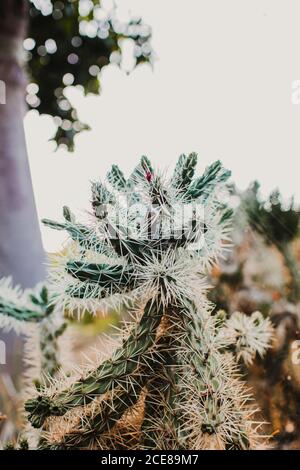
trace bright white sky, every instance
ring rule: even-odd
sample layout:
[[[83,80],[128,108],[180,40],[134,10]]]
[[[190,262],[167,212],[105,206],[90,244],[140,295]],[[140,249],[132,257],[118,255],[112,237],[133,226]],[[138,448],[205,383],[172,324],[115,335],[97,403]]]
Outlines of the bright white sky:
[[[70,90],[70,96],[82,120],[90,124],[92,131],[83,133],[76,139],[76,150],[73,155],[61,150],[54,153],[52,144],[48,141],[54,130],[52,120],[30,111],[25,120],[28,148],[39,217],[61,218],[61,207],[65,204],[82,212],[89,206],[89,180],[104,176],[112,163],[119,163],[128,173],[142,154],[148,155],[156,165],[172,167],[180,153],[194,151],[199,153],[202,168],[216,159],[221,159],[226,167],[232,170],[234,180],[241,189],[254,179],[260,180],[264,194],[278,186],[286,197],[295,194],[300,201],[299,169],[300,143],[300,105],[291,104],[292,83],[300,78],[300,0],[119,0],[123,8],[127,7],[153,27],[153,44],[157,57],[153,70],[148,66],[141,66],[129,75],[113,66],[106,67],[101,76],[102,92],[100,97],[83,97],[78,90]],[[58,248],[64,235],[42,227],[45,248],[52,251]]]

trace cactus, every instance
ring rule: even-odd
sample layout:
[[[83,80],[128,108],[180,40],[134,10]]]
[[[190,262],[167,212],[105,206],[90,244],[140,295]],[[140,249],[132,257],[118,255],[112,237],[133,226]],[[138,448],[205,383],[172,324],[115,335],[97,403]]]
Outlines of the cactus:
[[[48,387],[40,388],[24,405],[33,427],[42,428],[39,449],[253,449],[259,441],[258,425],[253,417],[256,410],[250,404],[251,397],[240,377],[239,362],[251,363],[258,352],[261,356],[268,347],[272,333],[270,322],[257,313],[247,319],[238,312],[229,319],[222,310],[216,314],[213,305],[207,301],[205,276],[209,265],[228,247],[231,210],[225,204],[226,182],[231,174],[218,162],[211,164],[199,178],[193,178],[198,157],[194,154],[181,156],[170,179],[155,170],[147,157],[143,157],[128,180],[115,165],[108,175],[108,183],[92,182],[92,206],[94,217],[89,227],[78,224],[68,208],[64,208],[64,222],[44,220],[45,225],[58,230],[66,230],[71,239],[69,245],[53,264],[50,283],[53,300],[58,308],[79,314],[87,309],[97,313],[104,308],[126,304],[134,319],[121,336],[120,344],[108,359],[73,377],[59,378]]]
[[[34,290],[28,289],[24,291],[18,286],[13,287],[11,278],[5,278],[0,281],[0,327],[6,330],[13,329],[18,333],[23,333],[25,340],[25,359],[29,368],[26,372],[28,382],[32,381],[38,386],[42,383],[46,383],[51,376],[52,378],[60,368],[58,345],[58,338],[64,333],[67,324],[60,317],[55,317],[54,313],[55,307],[51,301],[47,287],[44,285],[38,285]],[[35,341],[38,341],[38,352],[35,348],[36,346]],[[37,360],[37,353],[40,360]]]
[[[248,189],[242,199],[242,208],[245,209],[248,218],[249,224],[253,230],[263,237],[266,244],[275,246],[280,253],[289,272],[291,280],[290,285],[290,301],[297,303],[300,299],[300,283],[299,266],[297,262],[297,258],[293,252],[293,243],[299,234],[300,212],[293,199],[288,204],[284,204],[282,197],[278,190],[273,191],[270,195],[267,201],[260,200],[259,195],[259,184],[255,181]]]
[[[45,220],[46,225],[59,229],[65,228],[75,243],[52,274],[54,290],[57,294],[56,303],[76,312],[88,308],[99,310],[103,302],[116,304],[115,298],[132,298],[141,305],[143,311],[119,348],[105,361],[68,385],[61,381],[29,400],[25,406],[29,419],[34,426],[47,428],[40,444],[40,448],[146,448],[150,449],[209,448],[249,448],[256,445],[256,430],[251,417],[253,412],[248,403],[250,398],[238,374],[237,362],[241,359],[250,364],[256,352],[263,355],[271,338],[271,325],[258,314],[249,319],[238,313],[228,320],[224,314],[212,315],[213,309],[204,296],[204,277],[206,268],[222,250],[227,239],[230,213],[218,196],[225,191],[225,183],[230,175],[218,161],[208,167],[202,176],[193,180],[196,163],[196,154],[180,157],[173,176],[169,181],[154,170],[145,156],[127,181],[121,171],[115,165],[108,176],[111,190],[100,182],[93,183],[91,200],[96,222],[90,227],[82,227],[68,217],[64,224]],[[134,444],[122,426],[122,421],[132,421],[137,416],[132,432],[136,437]],[[188,209],[190,220],[179,220],[178,209]],[[145,212],[134,206],[136,200],[144,202]],[[205,218],[201,219],[196,210],[200,208],[204,210]]]

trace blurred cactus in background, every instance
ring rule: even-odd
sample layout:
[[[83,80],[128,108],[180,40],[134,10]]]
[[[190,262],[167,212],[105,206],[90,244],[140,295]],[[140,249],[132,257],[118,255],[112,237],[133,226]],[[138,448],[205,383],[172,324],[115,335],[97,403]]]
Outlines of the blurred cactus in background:
[[[17,333],[21,333],[27,337],[25,351],[29,357],[31,350],[37,346],[32,336],[37,333],[40,353],[40,373],[33,379],[37,386],[41,376],[44,378],[53,377],[60,367],[57,340],[63,333],[66,327],[66,323],[62,322],[61,315],[54,315],[54,304],[50,302],[48,288],[44,285],[38,286],[33,290],[30,289],[23,291],[18,287],[12,287],[12,283],[10,279],[3,279],[0,283],[0,327],[6,330],[14,329]],[[31,359],[33,364],[26,363],[27,367],[31,365],[36,366],[37,362],[37,357],[33,355]]]
[[[279,251],[289,272],[290,278],[290,291],[289,296],[292,301],[297,302],[300,300],[300,281],[299,266],[297,262],[296,257],[292,250],[292,245],[299,233],[300,212],[295,206],[293,200],[289,203],[285,205],[280,194],[277,190],[272,193],[267,201],[263,201],[259,200],[258,193],[259,187],[258,183],[254,183],[248,190],[243,201],[243,207],[245,207],[251,228],[262,236],[267,244],[275,246]]]
[[[219,264],[218,268],[212,270],[211,280],[214,287],[209,294],[209,298],[216,304],[217,308],[223,308],[230,313],[240,309],[249,315],[255,310],[259,310],[272,322],[274,329],[273,347],[268,351],[263,359],[257,360],[247,372],[247,381],[254,387],[254,394],[268,423],[265,427],[266,432],[273,435],[273,445],[280,449],[299,448],[300,436],[300,368],[299,353],[300,349],[299,300],[299,226],[300,212],[293,200],[285,201],[278,191],[274,191],[266,200],[261,197],[258,183],[254,182],[246,191],[240,192],[232,188],[233,197],[239,199],[239,205],[233,223],[234,229],[232,233],[234,248],[229,256]]]
[[[214,307],[206,298],[206,276],[208,268],[228,246],[228,233],[232,212],[226,205],[226,182],[230,175],[218,161],[210,165],[199,178],[194,176],[197,159],[195,153],[179,158],[174,174],[170,179],[153,168],[150,161],[144,156],[128,180],[115,165],[108,175],[108,184],[97,181],[92,184],[92,213],[89,225],[78,223],[69,209],[64,207],[64,222],[44,221],[49,227],[67,231],[71,239],[65,250],[54,260],[51,275],[51,295],[57,309],[79,315],[87,310],[97,313],[110,306],[126,305],[131,316],[122,329],[117,347],[107,358],[70,375],[58,375],[49,385],[38,389],[25,405],[31,425],[41,429],[38,449],[250,449],[260,445],[259,425],[255,417],[256,408],[251,405],[251,397],[240,376],[239,363],[251,364],[256,354],[263,355],[269,345],[272,334],[270,322],[257,312],[249,318],[237,312],[228,319],[224,311],[214,312]]]
[[[32,391],[33,385],[37,388],[50,383],[52,379],[61,367],[60,359],[61,353],[59,346],[59,339],[64,332],[67,325],[61,315],[55,315],[54,306],[50,301],[48,290],[45,285],[38,285],[34,290],[28,289],[24,291],[19,286],[13,287],[12,280],[8,278],[0,281],[0,327],[4,332],[13,330],[24,338],[23,371],[23,377],[19,386],[21,390],[20,394],[14,389],[13,396],[6,396],[3,390],[5,384],[0,382],[1,396],[0,405],[2,409],[6,409],[11,413],[7,412],[8,418],[3,423],[3,427],[10,427],[9,431],[3,430],[3,441],[6,441],[6,434],[10,439],[16,432],[15,426],[20,427],[21,418],[18,413],[21,404]],[[5,388],[11,389],[13,385],[9,375],[3,375],[1,381],[9,380],[11,385]],[[8,402],[14,405],[12,413]]]

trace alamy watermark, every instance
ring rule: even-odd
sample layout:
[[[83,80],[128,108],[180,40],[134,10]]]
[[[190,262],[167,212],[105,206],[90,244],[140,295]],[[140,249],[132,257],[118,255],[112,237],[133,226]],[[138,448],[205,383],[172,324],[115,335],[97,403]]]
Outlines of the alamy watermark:
[[[106,225],[106,235],[110,240],[117,239],[156,240],[182,240],[186,242],[189,249],[201,249],[204,243],[206,230],[204,206],[200,204],[194,203],[185,204],[159,205],[139,203],[129,203],[125,196],[118,196],[119,200],[117,204],[99,204],[95,209],[96,216],[100,219],[105,219],[109,212],[109,224]],[[98,228],[102,231],[102,225]]]
[[[0,105],[2,104],[6,104],[6,85],[4,81],[2,80],[0,80]]]
[[[4,341],[0,340],[0,365],[5,365],[6,363],[6,345]]]
[[[294,105],[299,105],[300,103],[300,80],[294,80],[291,84],[291,103]]]
[[[300,340],[297,340],[293,341],[291,346],[292,352],[292,361],[293,365],[300,365]]]

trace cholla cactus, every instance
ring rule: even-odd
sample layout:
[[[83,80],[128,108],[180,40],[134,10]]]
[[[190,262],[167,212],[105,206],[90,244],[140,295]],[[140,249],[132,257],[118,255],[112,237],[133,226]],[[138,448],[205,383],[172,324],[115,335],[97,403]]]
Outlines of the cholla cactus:
[[[200,177],[194,178],[197,156],[190,154],[179,158],[174,174],[170,179],[154,170],[149,160],[144,156],[128,180],[115,165],[108,176],[108,185],[98,182],[92,183],[92,222],[87,226],[77,223],[69,208],[64,208],[64,222],[43,221],[50,227],[68,232],[72,240],[55,262],[51,273],[56,304],[75,313],[88,309],[96,313],[106,307],[126,301],[128,308],[133,310],[134,321],[121,336],[121,342],[109,358],[74,377],[61,378],[26,402],[25,408],[32,425],[44,429],[39,448],[62,449],[214,449],[248,449],[257,445],[257,426],[251,417],[256,410],[249,406],[250,397],[239,376],[237,361],[242,358],[249,364],[257,350],[261,355],[267,347],[271,336],[271,325],[256,315],[254,319],[246,320],[239,314],[229,321],[223,313],[213,314],[213,306],[207,301],[205,275],[208,267],[228,245],[228,234],[231,212],[225,205],[226,181],[230,175],[219,162],[212,163]]]
[[[297,262],[297,258],[293,251],[293,243],[299,234],[300,212],[293,199],[288,203],[284,203],[281,195],[278,190],[273,191],[270,195],[267,201],[260,200],[259,195],[259,184],[255,181],[248,189],[242,198],[242,209],[245,209],[248,219],[250,225],[253,230],[262,236],[267,245],[273,245],[278,249],[282,256],[285,264],[290,276],[290,291],[289,296],[290,300],[296,303],[300,301],[300,283],[299,266]]]
[[[28,289],[24,291],[18,286],[13,286],[11,278],[5,278],[0,281],[0,330],[5,331],[13,330],[18,334],[22,335],[24,342],[23,354],[22,358],[24,367],[20,389],[18,396],[19,406],[18,415],[21,419],[24,410],[21,404],[32,395],[34,390],[50,384],[54,377],[61,368],[61,361],[62,357],[60,339],[67,326],[62,315],[56,314],[55,307],[51,302],[46,285],[39,285],[34,289]],[[6,443],[6,448],[23,448],[27,439],[23,439],[25,434],[34,443],[38,442],[38,432],[27,423],[24,428],[24,432],[20,435],[17,443]],[[68,343],[64,342],[64,351],[68,347]],[[64,352],[64,357],[68,356]]]
[[[237,361],[242,361],[245,365],[250,366],[253,362],[256,355],[263,356],[270,341],[272,328],[270,320],[257,311],[250,316],[248,316],[240,312],[234,312],[227,321],[222,332],[222,333],[235,340],[232,341]]]
[[[38,285],[34,290],[28,289],[24,291],[18,286],[13,287],[11,278],[5,278],[0,281],[0,328],[4,330],[8,330],[12,329],[24,336],[25,340],[26,384],[30,386],[33,381],[37,386],[42,382],[46,384],[51,376],[52,378],[60,368],[58,344],[58,339],[64,332],[66,325],[60,315],[54,315],[55,306],[50,301],[48,289],[45,285]]]

